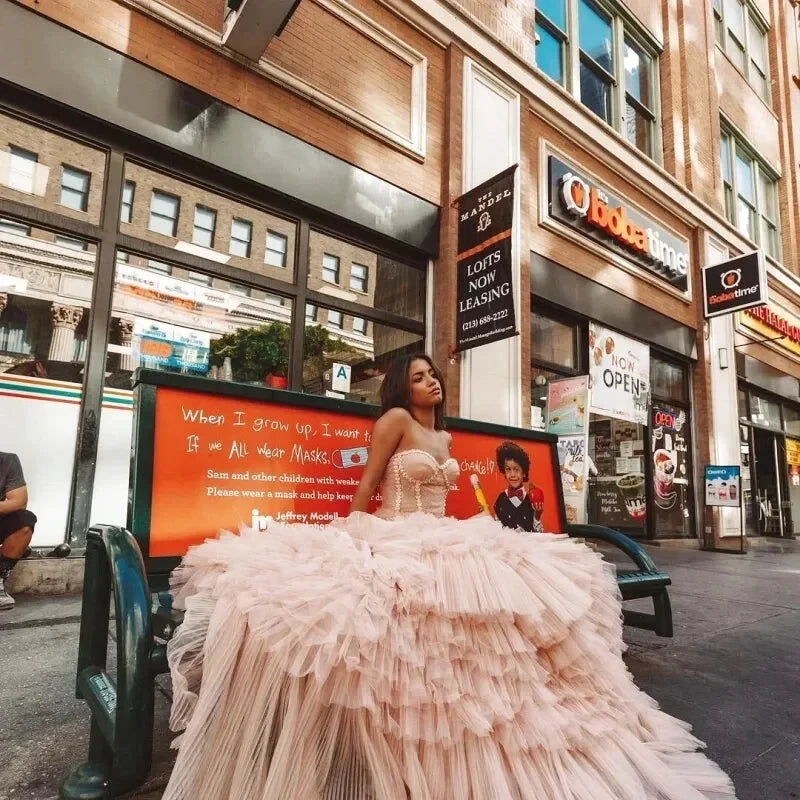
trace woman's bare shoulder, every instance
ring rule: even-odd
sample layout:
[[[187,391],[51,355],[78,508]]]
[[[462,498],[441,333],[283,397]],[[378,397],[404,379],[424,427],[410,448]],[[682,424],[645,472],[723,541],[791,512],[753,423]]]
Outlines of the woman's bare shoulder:
[[[379,417],[375,424],[375,428],[389,429],[400,428],[404,429],[413,419],[409,411],[403,408],[397,407],[388,410]]]

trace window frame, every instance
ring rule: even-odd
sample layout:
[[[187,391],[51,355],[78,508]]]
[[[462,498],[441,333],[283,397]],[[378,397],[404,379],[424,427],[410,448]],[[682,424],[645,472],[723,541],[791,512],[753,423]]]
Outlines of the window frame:
[[[321,278],[324,283],[338,286],[340,285],[341,271],[341,260],[339,256],[325,252],[324,251],[322,259],[322,267]],[[326,259],[332,259],[336,261],[335,272],[335,280],[331,281],[325,276],[326,270],[329,272],[333,269],[325,264]]]
[[[59,189],[59,205],[65,208],[81,213],[88,213],[89,196],[91,188],[91,173],[84,170],[62,162],[61,167],[61,179]],[[65,186],[65,176],[68,171],[76,175],[85,180],[85,190],[83,191],[69,186]],[[74,206],[64,202],[64,196],[65,188],[68,193],[81,196],[81,202],[79,207]]]
[[[136,183],[131,180],[124,180],[122,191],[120,211],[120,222],[126,224],[132,224],[133,216],[133,208],[135,199],[136,187]],[[126,195],[130,187],[130,199],[126,202]],[[123,213],[127,208],[127,219],[124,218]]]
[[[366,336],[368,329],[368,321],[363,317],[353,316],[353,332],[362,335]],[[357,321],[360,325],[356,326]]]
[[[228,251],[229,255],[236,257],[249,259],[252,252],[253,230],[253,222],[240,217],[233,216],[231,219],[231,225]],[[246,240],[234,235],[235,226],[238,222],[241,225],[246,225],[248,230],[248,237]],[[246,244],[245,255],[233,252],[231,248],[234,242]]]
[[[552,36],[563,36],[564,50],[563,79],[560,83],[543,70],[539,71],[558,84],[595,116],[594,112],[581,101],[581,64],[605,82],[611,94],[610,120],[598,117],[605,124],[612,128],[639,152],[659,164],[663,159],[659,60],[663,48],[625,8],[609,0],[565,0],[567,30],[563,31],[542,12],[535,8],[535,25],[542,24]],[[612,61],[615,67],[613,75],[579,46],[579,5],[584,2],[610,21],[612,41]],[[625,39],[632,43],[648,57],[648,81],[650,92],[649,105],[642,103],[627,89],[624,66]],[[648,125],[648,147],[644,151],[629,139],[627,131],[626,103],[629,97],[636,112],[645,117]],[[537,46],[540,39],[534,28],[534,39]]]
[[[749,237],[770,259],[782,264],[781,226],[778,187],[780,177],[745,139],[723,117],[721,121],[720,136],[720,159],[726,218],[742,235],[747,236],[740,226],[739,215],[739,202],[745,203],[751,210],[755,223],[755,236]],[[737,177],[737,158],[749,160],[754,194],[753,202],[740,193]],[[762,177],[774,191],[774,201],[775,219],[771,218],[767,213],[762,194]],[[775,252],[770,252],[763,241],[763,227],[765,223],[774,235]]]
[[[265,250],[264,261],[267,266],[279,269],[286,269],[288,265],[288,237],[287,235],[267,227],[265,235]],[[283,250],[278,250],[270,247],[270,236],[283,240]],[[268,260],[270,253],[279,253],[281,256],[281,264],[274,264]]]
[[[715,1],[712,12],[714,20],[716,45],[723,51],[737,70],[746,80],[760,98],[771,108],[772,103],[771,70],[769,60],[769,36],[771,29],[769,22],[751,0],[719,0],[719,8]],[[737,35],[731,31],[726,8],[728,2],[736,3],[741,7],[743,24],[743,42],[739,43]],[[753,47],[751,41],[751,31],[755,27],[763,37],[765,63],[763,72],[753,58]],[[730,53],[730,38],[734,41],[736,46],[740,46],[743,62],[741,67]],[[764,89],[763,93],[753,79],[754,69],[762,77]]]
[[[38,153],[16,145],[9,143],[8,148],[9,158],[7,180],[7,186],[14,191],[18,191],[24,194],[33,194],[35,189],[36,179],[36,171],[38,163]],[[30,188],[20,188],[11,184],[11,180],[12,172],[17,172],[13,168],[12,161],[15,157],[20,158],[28,164],[33,164],[30,177]],[[32,158],[27,158],[27,156],[32,156]]]
[[[340,310],[327,308],[326,325],[339,330],[344,330],[344,313]],[[331,318],[332,315],[338,315],[338,321],[334,322]]]
[[[369,266],[356,262],[352,262],[351,265],[349,285],[350,290],[363,294],[367,294],[369,286]],[[363,277],[359,277],[354,274],[355,268],[363,269]],[[354,279],[358,283],[360,283],[360,286],[353,286]]]
[[[214,249],[214,245],[216,236],[217,218],[217,211],[210,207],[200,203],[196,203],[194,208],[192,234],[192,243],[208,249]],[[211,215],[211,227],[208,228],[198,224],[198,212],[204,212]],[[198,230],[209,235],[209,244],[205,244],[196,240]]]
[[[148,231],[154,233],[171,238],[177,238],[181,206],[181,197],[157,188],[153,188],[151,192],[151,200],[149,210],[148,226],[147,227]],[[175,217],[169,217],[153,210],[153,202],[158,195],[175,201]],[[172,226],[173,232],[170,234],[166,234],[161,231],[152,228],[152,221],[154,216],[160,219],[167,219],[172,221]]]

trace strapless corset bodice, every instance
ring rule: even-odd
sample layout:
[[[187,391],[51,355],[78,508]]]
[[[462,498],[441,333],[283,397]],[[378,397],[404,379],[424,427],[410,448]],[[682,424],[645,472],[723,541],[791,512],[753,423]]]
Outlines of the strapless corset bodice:
[[[381,487],[382,505],[377,514],[385,518],[391,518],[415,512],[429,513],[440,517],[444,516],[447,492],[454,488],[459,474],[458,462],[451,457],[440,464],[431,453],[420,449],[410,449],[396,452],[389,460]]]

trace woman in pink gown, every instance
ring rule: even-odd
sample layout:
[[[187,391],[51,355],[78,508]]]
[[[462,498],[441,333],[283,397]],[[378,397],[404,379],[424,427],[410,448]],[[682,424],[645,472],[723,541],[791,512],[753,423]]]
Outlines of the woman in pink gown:
[[[174,691],[171,725],[182,733],[177,761],[163,800],[736,800],[730,779],[701,753],[686,724],[659,711],[656,702],[636,688],[624,664],[619,595],[613,575],[596,552],[563,536],[512,533],[484,514],[462,522],[444,516],[446,495],[458,477],[458,463],[449,456],[450,437],[442,426],[444,389],[440,374],[427,355],[400,358],[390,368],[382,384],[383,414],[375,424],[369,460],[348,517],[323,528],[306,525],[276,525],[267,532],[244,530],[192,548],[172,578],[176,605],[185,609],[185,618],[168,648]],[[383,507],[373,516],[364,512],[380,479]]]

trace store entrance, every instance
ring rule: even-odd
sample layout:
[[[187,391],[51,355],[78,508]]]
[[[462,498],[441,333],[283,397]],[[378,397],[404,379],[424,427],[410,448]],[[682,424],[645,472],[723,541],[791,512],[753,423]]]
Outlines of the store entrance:
[[[781,537],[787,532],[790,536],[792,529],[788,488],[785,472],[780,466],[785,463],[785,439],[771,432],[752,428],[755,478],[753,497],[753,516],[756,522],[759,535]]]

